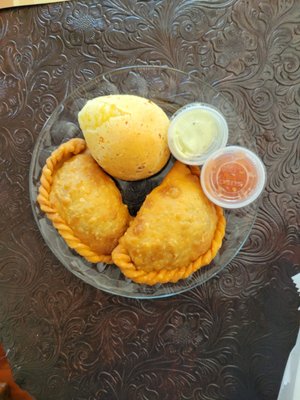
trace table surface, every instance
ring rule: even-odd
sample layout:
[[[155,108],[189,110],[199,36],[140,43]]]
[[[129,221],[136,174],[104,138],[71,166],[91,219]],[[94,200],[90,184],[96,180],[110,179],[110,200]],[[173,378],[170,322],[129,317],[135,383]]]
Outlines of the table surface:
[[[17,382],[39,400],[67,400],[125,399],[276,400],[288,354],[295,342],[299,325],[298,298],[290,278],[299,271],[299,219],[300,76],[300,2],[291,0],[258,1],[124,0],[87,0],[2,10],[0,16],[0,160],[1,172],[0,211],[0,339],[6,348]],[[267,169],[268,180],[257,219],[249,239],[239,254],[223,272],[202,286],[173,298],[147,301],[132,300],[106,294],[82,282],[63,267],[46,246],[36,226],[31,212],[28,189],[28,173],[33,146],[44,123],[55,108],[75,87],[112,68],[128,65],[149,63],[173,66],[203,78],[228,97],[245,120]]]

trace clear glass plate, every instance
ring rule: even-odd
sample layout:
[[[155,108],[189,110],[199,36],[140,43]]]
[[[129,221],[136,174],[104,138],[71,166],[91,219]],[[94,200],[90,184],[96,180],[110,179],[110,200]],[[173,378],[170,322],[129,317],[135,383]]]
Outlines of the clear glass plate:
[[[225,212],[227,222],[226,233],[222,248],[210,265],[202,268],[186,279],[174,284],[162,284],[151,286],[137,284],[125,278],[118,268],[114,265],[98,264],[91,264],[67,246],[64,241],[40,209],[36,201],[42,167],[50,153],[62,143],[74,137],[82,137],[77,120],[78,113],[87,100],[99,96],[118,93],[139,95],[150,99],[160,106],[170,116],[179,108],[191,102],[203,102],[211,104],[216,107],[224,114],[229,126],[229,143],[243,146],[255,151],[255,143],[247,129],[229,101],[212,87],[192,75],[168,67],[154,66],[132,66],[118,69],[108,72],[85,84],[77,89],[58,106],[44,126],[34,148],[30,169],[30,190],[31,202],[34,216],[41,233],[50,249],[65,267],[79,278],[99,289],[114,294],[134,298],[160,298],[174,295],[195,287],[207,281],[223,269],[236,255],[248,237],[255,219],[258,206],[257,201],[244,208]],[[171,158],[166,167],[158,174],[142,181],[132,182],[116,181],[125,202],[128,206],[131,213],[135,213],[140,207],[145,197],[154,187],[158,185],[174,162]]]

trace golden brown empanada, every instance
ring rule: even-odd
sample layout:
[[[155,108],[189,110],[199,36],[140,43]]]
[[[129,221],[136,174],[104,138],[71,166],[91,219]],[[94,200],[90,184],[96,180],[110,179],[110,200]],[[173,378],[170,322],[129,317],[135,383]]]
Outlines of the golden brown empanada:
[[[189,167],[179,162],[176,162],[161,184],[149,194],[137,215],[113,252],[112,256],[114,263],[120,267],[124,275],[136,282],[151,285],[158,283],[176,282],[180,279],[185,278],[202,266],[209,264],[221,246],[225,231],[225,220],[222,209],[209,201],[202,191],[199,178],[199,169],[195,167]]]
[[[126,206],[122,203],[121,195],[115,184],[98,165],[89,153],[83,152],[86,148],[85,141],[81,139],[73,139],[58,148],[49,158],[43,170],[38,201],[43,211],[45,211],[68,245],[91,262],[97,262],[101,261],[110,262],[112,251],[127,228],[130,217]]]

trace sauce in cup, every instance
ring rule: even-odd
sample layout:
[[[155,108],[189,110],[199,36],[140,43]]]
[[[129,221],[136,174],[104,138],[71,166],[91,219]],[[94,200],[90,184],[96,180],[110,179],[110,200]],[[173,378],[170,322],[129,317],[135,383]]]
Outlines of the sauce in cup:
[[[185,164],[196,165],[202,165],[210,154],[226,145],[228,137],[228,128],[227,123],[223,115],[214,107],[204,103],[191,103],[179,109],[172,117],[168,133],[168,142],[170,150],[174,157]]]
[[[258,197],[262,191],[265,185],[266,177],[265,168],[258,156],[248,149],[236,146],[230,146],[213,153],[206,161],[201,172],[201,182],[204,192],[211,201],[220,206],[226,208],[239,208],[248,205]]]

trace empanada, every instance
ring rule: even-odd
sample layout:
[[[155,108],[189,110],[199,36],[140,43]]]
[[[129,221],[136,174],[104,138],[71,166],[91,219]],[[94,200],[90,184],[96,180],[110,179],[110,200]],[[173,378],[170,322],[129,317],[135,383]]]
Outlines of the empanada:
[[[121,195],[114,182],[98,165],[89,153],[83,152],[86,148],[85,140],[80,139],[73,139],[61,145],[48,159],[42,173],[41,182],[38,199],[41,208],[47,215],[69,246],[91,262],[111,262],[111,253],[128,226],[130,216],[126,207],[122,202]]]
[[[221,246],[226,224],[222,209],[209,201],[203,193],[199,179],[199,169],[195,167],[189,167],[179,162],[176,162],[161,184],[149,194],[137,215],[113,252],[112,257],[114,262],[126,276],[136,282],[151,285],[158,283],[174,282],[187,277],[202,266],[209,264],[216,254]]]

